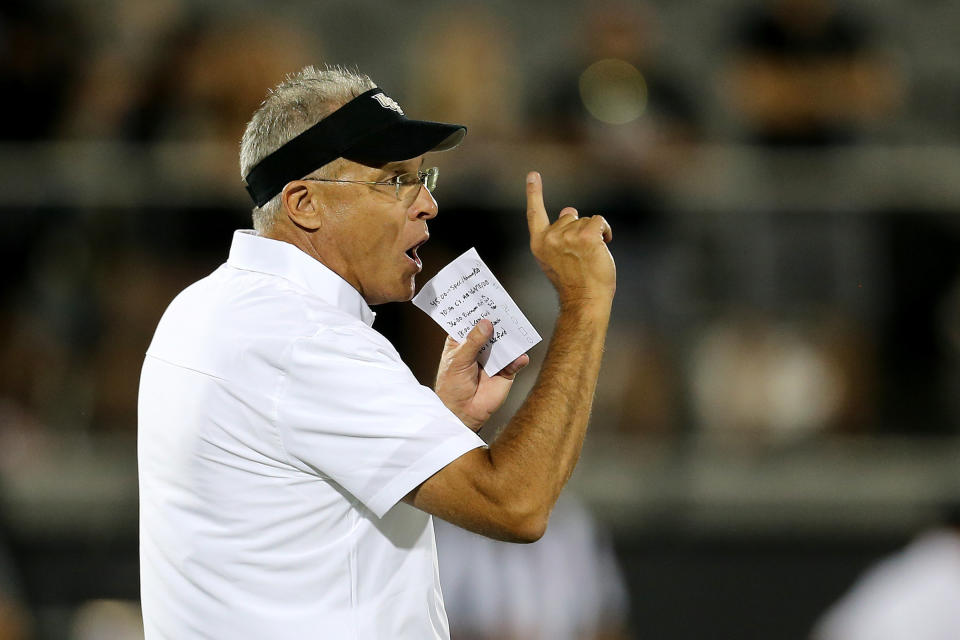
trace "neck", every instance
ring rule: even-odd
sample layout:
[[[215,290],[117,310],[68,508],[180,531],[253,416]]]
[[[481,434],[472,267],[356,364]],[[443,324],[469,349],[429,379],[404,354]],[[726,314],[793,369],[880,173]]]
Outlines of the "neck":
[[[323,237],[319,231],[312,231],[299,226],[288,220],[274,225],[268,230],[261,234],[263,237],[288,243],[293,245],[337,274],[363,295],[359,283],[350,277],[350,270],[335,248],[322,241]]]
[[[264,237],[292,244],[311,257],[331,268],[331,266],[322,256],[320,252],[312,241],[312,233],[295,225],[278,223],[273,225],[268,231],[261,234]]]

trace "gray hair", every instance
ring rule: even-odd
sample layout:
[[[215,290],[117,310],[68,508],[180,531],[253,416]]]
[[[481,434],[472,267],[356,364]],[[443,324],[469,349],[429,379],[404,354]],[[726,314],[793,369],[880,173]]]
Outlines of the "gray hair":
[[[355,97],[376,86],[368,76],[337,66],[326,65],[321,70],[309,65],[290,75],[267,95],[247,125],[241,141],[240,154],[240,173],[243,178],[264,158]],[[254,230],[262,234],[270,230],[279,217],[281,210],[281,193],[260,207],[254,207],[252,213]],[[312,173],[309,177],[328,177],[322,171],[336,168],[337,160]]]

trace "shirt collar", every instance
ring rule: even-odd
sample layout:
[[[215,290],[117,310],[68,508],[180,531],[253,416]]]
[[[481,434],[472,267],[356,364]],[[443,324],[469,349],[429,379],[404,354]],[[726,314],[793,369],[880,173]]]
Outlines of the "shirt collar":
[[[295,284],[371,326],[376,315],[369,307],[359,292],[333,271],[292,244],[260,236],[253,230],[237,230],[234,234],[227,264],[235,268],[278,276]]]

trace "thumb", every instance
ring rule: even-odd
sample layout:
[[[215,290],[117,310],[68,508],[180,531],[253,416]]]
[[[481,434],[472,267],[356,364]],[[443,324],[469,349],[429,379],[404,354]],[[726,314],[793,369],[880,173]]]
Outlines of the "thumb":
[[[493,325],[488,319],[481,319],[467,335],[463,343],[455,349],[451,359],[457,364],[461,366],[466,366],[471,365],[475,362],[480,351],[490,338],[492,334]]]

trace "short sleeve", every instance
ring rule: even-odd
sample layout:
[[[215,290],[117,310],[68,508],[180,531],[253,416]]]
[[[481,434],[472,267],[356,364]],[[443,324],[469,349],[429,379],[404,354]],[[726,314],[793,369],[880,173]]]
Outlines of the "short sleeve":
[[[374,330],[362,325],[328,328],[315,335],[295,340],[288,353],[287,368],[277,402],[277,427],[283,445],[294,467],[335,481],[380,517],[415,487],[462,454],[485,444],[448,409],[430,388],[421,386],[389,342]]]

